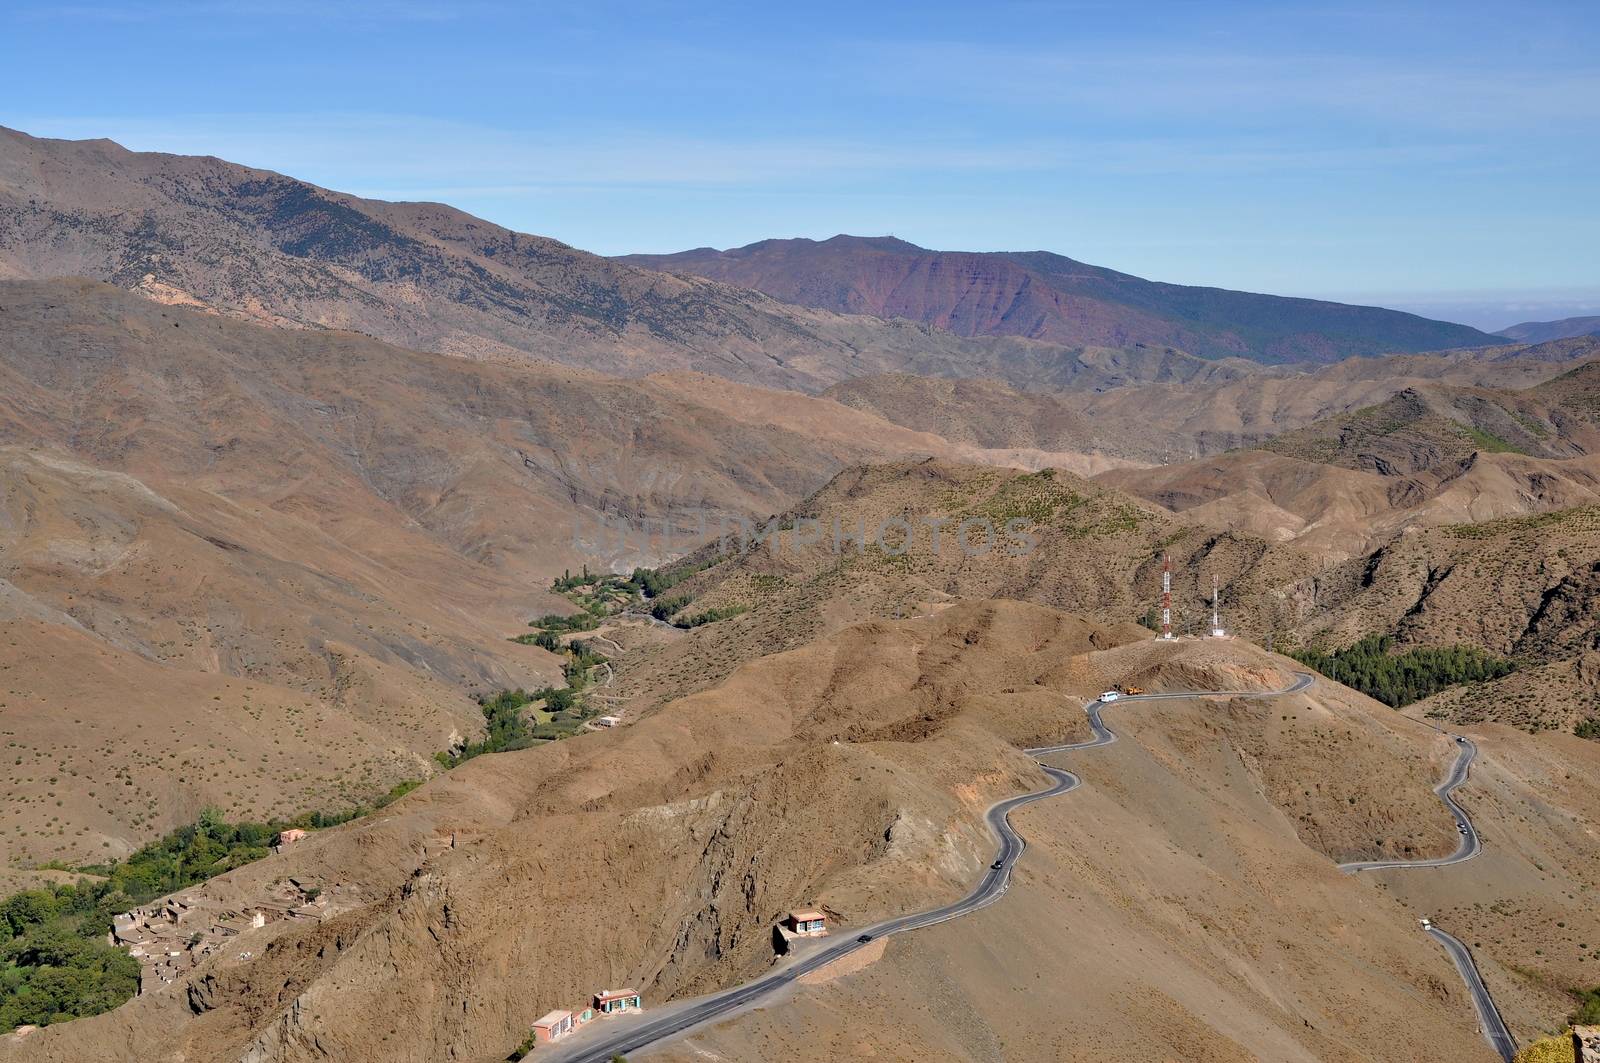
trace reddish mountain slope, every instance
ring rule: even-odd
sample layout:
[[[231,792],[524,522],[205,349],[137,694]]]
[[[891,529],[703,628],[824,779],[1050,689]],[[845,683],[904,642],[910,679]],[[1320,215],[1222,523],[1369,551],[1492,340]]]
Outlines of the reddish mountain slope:
[[[1493,343],[1495,339],[1474,329],[1384,309],[1153,282],[1046,252],[986,253],[931,251],[891,237],[865,238],[841,235],[825,241],[771,240],[725,251],[703,248],[670,255],[626,255],[627,263],[709,278],[756,289],[787,302],[824,309],[923,322],[965,336],[1014,335],[1069,345],[1169,345],[1206,357],[1241,356],[1264,362],[1327,362],[1351,355],[1418,351]]]

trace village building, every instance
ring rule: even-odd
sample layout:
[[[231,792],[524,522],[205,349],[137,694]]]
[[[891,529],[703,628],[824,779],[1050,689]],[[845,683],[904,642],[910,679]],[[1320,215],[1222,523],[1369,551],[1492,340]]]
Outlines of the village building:
[[[548,1013],[533,1023],[532,1030],[536,1043],[546,1043],[560,1039],[570,1033],[575,1027],[574,1016],[570,1010],[558,1009]]]
[[[612,1015],[628,1011],[642,1009],[642,1001],[638,992],[630,988],[604,991],[596,994],[594,998],[594,1007],[601,1015]]]
[[[594,726],[604,728],[609,728],[617,726],[621,723],[621,718],[614,715],[603,715],[592,721]]]
[[[300,828],[290,828],[279,832],[275,844],[275,850],[280,853],[288,846],[305,838],[309,834],[307,830]]]
[[[801,910],[788,913],[786,923],[791,933],[800,936],[810,937],[823,936],[827,934],[825,914],[817,910]]]

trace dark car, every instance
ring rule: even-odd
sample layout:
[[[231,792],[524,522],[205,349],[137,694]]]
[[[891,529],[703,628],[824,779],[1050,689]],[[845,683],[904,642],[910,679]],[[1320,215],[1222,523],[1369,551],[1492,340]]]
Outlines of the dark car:
[[[991,865],[991,870],[1002,870],[1004,866],[1004,860],[996,860]]]
[[[863,944],[871,942],[873,940],[873,936],[869,934],[863,934],[858,937],[857,942]]]

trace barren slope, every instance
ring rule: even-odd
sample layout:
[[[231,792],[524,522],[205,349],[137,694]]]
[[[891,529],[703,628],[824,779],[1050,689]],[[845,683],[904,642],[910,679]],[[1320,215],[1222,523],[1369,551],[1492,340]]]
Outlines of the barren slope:
[[[1327,558],[1340,559],[1374,548],[1407,528],[1494,520],[1591,504],[1600,498],[1600,405],[1596,399],[1600,361],[1590,361],[1529,389],[1513,390],[1427,385],[1406,388],[1378,404],[1333,416],[1268,440],[1258,447],[1156,468],[1111,471],[1104,481],[1199,520],[1288,542]]]
[[[3,771],[38,804],[11,802],[0,819],[0,863],[121,853],[213,803],[239,816],[340,808],[431,769],[431,754],[482,727],[468,693],[558,680],[559,661],[539,649],[507,643],[532,617],[571,606],[543,588],[565,566],[652,563],[691,544],[701,522],[770,512],[809,492],[839,466],[866,456],[963,450],[832,402],[695,378],[619,380],[562,368],[497,365],[407,351],[345,332],[272,329],[151,302],[100,284],[71,281],[0,283],[0,628],[7,737],[19,751]],[[122,771],[133,773],[139,800],[124,809],[41,780]],[[62,740],[54,713],[99,729],[48,772],[38,762]],[[121,712],[129,725],[115,735],[102,733]]]
[[[212,881],[203,892],[243,900],[287,873],[362,884],[354,907],[320,927],[270,923],[197,971],[191,984],[139,998],[115,1013],[36,1032],[13,1049],[16,1059],[73,1059],[89,1044],[127,1058],[301,1060],[360,1053],[395,1060],[502,1059],[535,1016],[610,983],[638,984],[651,1002],[733,981],[768,965],[770,923],[794,904],[819,903],[846,927],[957,895],[989,858],[980,814],[990,801],[1042,781],[1012,744],[1079,731],[1081,698],[1107,683],[1276,685],[1282,665],[1242,645],[1127,643],[1095,625],[1022,603],[965,603],[923,620],[870,624],[745,666],[718,687],[668,705],[627,728],[533,750],[481,758],[413,793],[371,820],[319,833],[286,853]],[[1089,787],[1021,817],[1031,844],[1012,895],[977,917],[889,947],[886,981],[851,999],[874,1010],[935,984],[934,1012],[913,1004],[894,1025],[841,1023],[824,1011],[768,1028],[757,1057],[831,1058],[869,1046],[891,1057],[922,1050],[931,1058],[1098,1058],[1127,1044],[1134,1022],[1172,1017],[1180,1045],[1202,1039],[1219,1058],[1407,1059],[1438,1049],[1463,1060],[1484,1057],[1449,964],[1402,909],[1367,882],[1337,874],[1328,856],[1392,846],[1447,847],[1453,831],[1426,787],[1447,749],[1431,732],[1334,689],[1260,705],[1180,703],[1119,722],[1129,739],[1080,765]],[[1304,799],[1298,779],[1338,772],[1341,789]],[[839,997],[805,990],[802,1006],[830,1008]]]
[[[442,204],[371,201],[214,158],[131,152],[110,141],[51,141],[0,128],[0,279],[87,276],[172,305],[199,307],[265,324],[361,331],[396,344],[473,358],[561,363],[626,375],[687,369],[752,383],[817,390],[852,375],[890,371],[1053,378],[1074,354],[1060,345],[1011,336],[964,338],[930,326],[796,307],[746,289],[629,266],[538,236],[511,231]]]
[[[1354,358],[1309,372],[1290,372],[1282,368],[1239,379],[1186,382],[1128,382],[1126,387],[1065,396],[1063,400],[1097,424],[1135,427],[1189,441],[1189,448],[1171,451],[1167,460],[1204,455],[1235,447],[1257,445],[1275,436],[1358,409],[1379,404],[1406,389],[1430,389],[1442,386],[1526,390],[1600,355],[1600,337],[1534,345],[1518,344],[1469,350],[1375,358]]]
[[[1216,575],[1229,602],[1229,624],[1253,631],[1286,631],[1308,611],[1308,557],[1250,535],[1216,530],[1054,468],[1032,474],[928,460],[845,469],[816,494],[770,521],[766,527],[787,529],[759,542],[726,537],[680,562],[687,575],[666,597],[693,600],[680,611],[686,616],[709,609],[747,607],[751,611],[694,631],[649,658],[645,670],[624,673],[619,692],[655,701],[694,689],[751,656],[787,648],[864,618],[923,614],[952,597],[995,597],[1031,601],[1127,624],[1146,616],[1157,600],[1163,552],[1172,555],[1178,631],[1199,630],[1203,620],[1200,598]],[[908,544],[899,522],[907,522],[914,533]],[[1019,520],[1014,535],[1005,526]]]
[[[1386,838],[1401,852],[1433,856],[1453,846],[1449,819],[1428,790],[1451,753],[1445,741],[1346,691],[1320,684],[1302,696],[1273,703],[1170,702],[1112,708],[1106,715],[1123,739],[1113,746],[1060,757],[1087,785],[1067,798],[1034,806],[1018,817],[1030,844],[1005,901],[970,918],[890,941],[878,962],[697,1034],[661,1053],[663,1060],[900,1058],[936,1061],[1157,1059],[1169,1061],[1495,1059],[1476,1033],[1476,1018],[1459,979],[1414,920],[1426,913],[1467,941],[1515,1033],[1525,1041],[1553,1026],[1571,1005],[1558,986],[1591,984],[1599,924],[1592,901],[1597,843],[1582,829],[1600,807],[1591,783],[1600,745],[1491,729],[1477,736],[1484,753],[1464,797],[1490,848],[1472,863],[1437,872],[1390,872],[1380,881],[1341,875],[1330,864],[1369,838]],[[1147,653],[1131,645],[1091,656],[1106,667]],[[1158,689],[1170,666],[1124,673]],[[1257,658],[1240,648],[1222,674]],[[1181,672],[1184,681],[1206,674],[1214,665]],[[1408,975],[1389,966],[1402,955]]]

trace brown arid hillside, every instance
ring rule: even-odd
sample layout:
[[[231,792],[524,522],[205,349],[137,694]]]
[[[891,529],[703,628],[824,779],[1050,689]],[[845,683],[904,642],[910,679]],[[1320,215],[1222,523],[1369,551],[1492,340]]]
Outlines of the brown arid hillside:
[[[1585,721],[1600,721],[1600,649],[1591,648],[1565,657],[1560,649],[1547,662],[1532,664],[1500,679],[1453,687],[1406,708],[1408,713],[1465,725],[1493,720],[1531,732],[1548,731],[1571,732]]]
[[[1368,633],[1391,633],[1402,646],[1467,644],[1535,665],[1552,666],[1512,675],[1493,684],[1438,695],[1434,701],[1447,716],[1466,720],[1493,719],[1521,726],[1559,725],[1565,730],[1593,704],[1595,674],[1580,658],[1600,648],[1600,505],[1522,517],[1414,530],[1375,551],[1319,570],[1311,582],[1316,611],[1300,629],[1304,638],[1343,646]]]
[[[1142,1059],[1212,1061],[1492,1060],[1458,980],[1431,967],[1422,999],[1397,990],[1416,1016],[1389,1014],[1392,992],[1373,968],[1349,984],[1341,977],[1344,950],[1371,947],[1369,921],[1403,913],[1388,931],[1392,948],[1424,943],[1413,920],[1426,914],[1467,942],[1499,1007],[1522,1044],[1560,1025],[1572,1006],[1564,987],[1594,983],[1596,859],[1600,852],[1589,826],[1600,798],[1600,744],[1491,726],[1472,731],[1481,751],[1463,798],[1488,846],[1477,860],[1437,872],[1400,871],[1329,881],[1321,853],[1276,844],[1288,828],[1324,852],[1338,845],[1313,841],[1322,819],[1338,808],[1351,814],[1340,829],[1383,836],[1400,821],[1426,824],[1432,846],[1451,824],[1426,794],[1445,760],[1442,744],[1363,698],[1320,685],[1296,703],[1158,703],[1108,712],[1123,741],[1058,761],[1084,777],[1085,789],[1018,817],[1030,844],[1007,900],[979,915],[891,941],[883,957],[866,969],[799,990],[783,1002],[697,1032],[659,1054],[670,1062],[780,1057],[805,1062],[861,1057],[942,1061]],[[1436,1006],[1455,1016],[1449,1039],[1416,1047]],[[1341,899],[1344,887],[1359,893],[1357,920]]]
[[[1177,348],[1205,358],[1243,357],[1262,362],[1329,362],[1353,355],[1432,350],[1496,342],[1494,338],[1469,327],[1430,320],[1391,310],[1154,282],[1042,251],[982,253],[931,251],[892,237],[866,238],[841,235],[821,242],[803,239],[769,240],[725,251],[703,248],[675,254],[628,256],[622,261],[757,289],[789,303],[835,311],[923,322],[965,336],[1015,335],[1073,346],[1130,346],[1134,344]]]
[[[812,498],[774,519],[778,537],[740,545],[733,536],[678,563],[687,577],[670,591],[686,616],[714,609],[747,611],[699,629],[646,657],[648,665],[623,674],[618,692],[636,704],[655,704],[722,673],[747,656],[781,649],[865,618],[920,615],[953,597],[1000,597],[1037,602],[1116,621],[1150,620],[1159,598],[1162,555],[1172,558],[1176,631],[1204,631],[1213,576],[1221,587],[1224,625],[1253,639],[1338,648],[1372,634],[1391,635],[1399,648],[1466,645],[1528,666],[1500,683],[1448,692],[1439,699],[1472,699],[1480,709],[1448,717],[1526,726],[1540,717],[1567,730],[1590,713],[1591,693],[1567,703],[1561,691],[1591,691],[1573,659],[1600,647],[1595,506],[1478,522],[1402,528],[1375,546],[1313,554],[1279,536],[1209,522],[1203,507],[1175,513],[1106,486],[1052,470],[1034,473],[924,461],[845,470]],[[1368,491],[1361,473],[1305,464],[1322,506],[1345,506],[1351,528],[1385,519],[1381,493]],[[962,519],[988,519],[999,527],[1019,516],[1037,545],[1012,555],[1020,540],[1001,534],[997,549],[970,553],[960,550],[953,530]],[[890,525],[885,549],[870,540],[877,526],[907,518],[918,532],[910,550],[897,557],[902,532]],[[859,550],[850,536],[865,525],[869,549]],[[931,521],[942,521],[940,549],[933,550]],[[1501,688],[1520,692],[1515,698],[1495,699]],[[1548,666],[1553,686],[1539,680]]]
[[[1322,558],[1338,560],[1368,551],[1410,528],[1494,520],[1589,505],[1600,499],[1600,361],[1596,359],[1525,390],[1511,390],[1433,385],[1406,388],[1380,403],[1334,416],[1273,438],[1256,447],[1157,468],[1113,470],[1104,481],[1206,523],[1246,531],[1276,541],[1291,541]]]
[[[1062,399],[1095,423],[1144,431],[1154,438],[1174,441],[1163,454],[1166,461],[1181,461],[1234,448],[1256,446],[1276,436],[1366,407],[1375,406],[1408,389],[1425,391],[1441,387],[1528,389],[1600,356],[1600,339],[1589,338],[1534,345],[1520,344],[1471,350],[1373,358],[1355,358],[1304,373],[1278,367],[1238,379],[1182,383],[1130,381],[1109,390],[1067,394]]]
[[[930,378],[903,373],[854,378],[829,388],[823,395],[850,407],[872,412],[895,424],[938,434],[957,441],[996,451],[1009,450],[1020,455],[1058,451],[1089,453],[1140,464],[1157,463],[1192,451],[1193,441],[1155,427],[1087,416],[1077,409],[1073,393],[1046,391],[1019,391],[997,380]]]
[[[482,717],[467,695],[559,681],[561,661],[537,648],[508,643],[532,617],[573,608],[543,588],[565,567],[654,564],[718,521],[777,511],[815,488],[837,467],[875,456],[933,453],[983,456],[829,401],[695,377],[611,378],[560,367],[493,364],[407,351],[347,332],[276,329],[150,301],[99,283],[72,281],[0,283],[0,675],[8,756],[0,773],[16,800],[0,816],[0,865],[115,856],[214,805],[237,817],[344,807],[432,769],[432,754],[482,730]],[[116,776],[121,802],[66,780]]]
[[[559,661],[537,649],[507,644],[503,634],[539,597],[423,538],[394,530],[387,557],[340,541],[312,523],[249,499],[235,499],[177,480],[148,482],[45,451],[0,446],[0,719],[8,755],[0,760],[0,864],[26,867],[49,859],[92,864],[119,855],[215,806],[238,818],[344,809],[433,769],[432,754],[482,729],[482,717],[466,694],[558,677]]]
[[[270,329],[156,304],[89,281],[0,284],[0,324],[4,324],[0,442],[58,446],[89,462],[142,477],[170,478],[294,514],[379,556],[391,548],[387,531],[433,539],[469,559],[538,582],[580,561],[629,563],[572,533],[599,527],[602,515],[668,522],[687,535],[703,510],[709,520],[772,510],[812,490],[839,466],[875,453],[954,453],[936,436],[904,430],[831,402],[694,378],[620,379],[565,368],[482,364],[404,350],[347,332]]]
[[[1033,473],[931,460],[847,468],[810,498],[751,530],[774,535],[744,537],[734,530],[666,570],[687,576],[664,596],[685,603],[677,611],[686,618],[709,610],[746,610],[731,619],[697,628],[648,659],[648,668],[623,672],[618,693],[653,704],[685,692],[754,656],[786,649],[866,618],[922,615],[954,598],[1004,598],[1030,601],[1115,622],[1137,621],[1158,603],[1163,554],[1172,557],[1177,631],[1199,631],[1209,620],[1201,601],[1216,576],[1230,605],[1229,625],[1253,632],[1289,632],[1306,611],[1304,579],[1315,563],[1292,548],[1190,522],[1136,498],[1055,468]],[[966,548],[962,546],[962,522],[969,522]],[[994,527],[992,546],[984,528]]]
[[[795,905],[818,904],[845,928],[960,895],[991,857],[981,813],[994,800],[1045,782],[1018,744],[1084,734],[1083,700],[1112,682],[1266,690],[1284,683],[1289,664],[1236,641],[1160,643],[1018,602],[959,602],[929,618],[867,623],[741,667],[721,683],[658,708],[622,729],[472,761],[365,820],[329,830],[196,889],[197,902],[241,906],[286,877],[322,882],[333,901],[323,922],[287,920],[246,931],[175,986],[141,996],[113,1013],[43,1029],[7,1045],[11,1059],[65,1061],[94,1056],[143,1060],[504,1059],[536,1016],[611,984],[637,985],[650,1005],[739,980],[769,967],[772,922]],[[1450,820],[1429,790],[1451,747],[1434,732],[1331,684],[1269,702],[1190,699],[1116,717],[1125,741],[1072,759],[1086,786],[1018,815],[1030,845],[1007,897],[978,915],[891,942],[878,963],[831,985],[798,987],[784,1000],[666,1051],[669,1059],[710,1048],[728,1058],[1103,1059],[1152,1048],[1187,1059],[1490,1059],[1447,957],[1415,927],[1417,911],[1371,881],[1338,873],[1332,861],[1356,852],[1443,852],[1453,844]],[[1589,935],[1595,913],[1540,886],[1532,862],[1561,836],[1553,814],[1590,815],[1582,788],[1553,795],[1552,821],[1505,855],[1498,874],[1518,901]],[[1514,998],[1510,1018],[1521,1031],[1549,1022],[1558,1004],[1531,989]],[[1526,950],[1487,948],[1486,975],[1498,991]],[[1531,744],[1524,754],[1581,771],[1583,750]],[[1505,829],[1517,806],[1486,808],[1485,831]]]
[[[1240,447],[1258,446],[1282,434],[1384,402],[1407,390],[1430,394],[1446,389],[1524,390],[1543,384],[1600,355],[1600,337],[1423,354],[1353,359],[1314,369],[1258,365],[1235,359],[1212,362],[1154,349],[1086,350],[1056,367],[1054,374],[1005,383],[997,379],[943,379],[907,374],[860,376],[832,386],[826,396],[905,426],[1022,452],[1049,442],[1085,445],[1147,463],[1178,463]]]
[[[1473,452],[1519,454],[1540,458],[1571,458],[1600,450],[1600,422],[1591,406],[1600,374],[1598,359],[1523,392],[1456,387],[1406,388],[1382,403],[1321,421],[1275,438],[1261,449],[1343,468],[1368,469],[1389,475],[1447,472]]]
[[[445,205],[368,200],[214,158],[131,152],[112,142],[50,140],[0,128],[0,279],[90,277],[172,306],[194,307],[269,325],[359,331],[401,346],[478,359],[566,364],[626,376],[685,369],[750,383],[815,391],[855,375],[895,371],[1053,381],[1078,373],[1077,352],[1059,344],[1010,335],[968,338],[927,325],[797,307],[747,289],[625,265],[537,235],[513,232]]]

